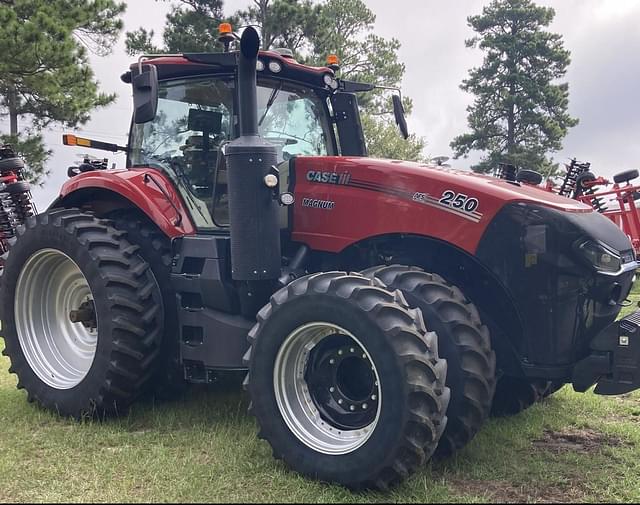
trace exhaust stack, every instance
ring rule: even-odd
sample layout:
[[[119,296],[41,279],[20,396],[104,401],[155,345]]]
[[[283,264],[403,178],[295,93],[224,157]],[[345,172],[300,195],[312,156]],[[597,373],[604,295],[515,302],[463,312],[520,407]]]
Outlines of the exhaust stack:
[[[238,56],[238,92],[240,137],[227,145],[226,150],[228,177],[229,205],[231,228],[232,276],[236,281],[265,281],[278,279],[281,273],[281,252],[279,218],[279,205],[273,197],[273,190],[265,185],[264,178],[277,163],[277,152],[275,147],[260,137],[258,131],[257,98],[257,58],[260,45],[260,39],[255,29],[248,27],[243,31]]]

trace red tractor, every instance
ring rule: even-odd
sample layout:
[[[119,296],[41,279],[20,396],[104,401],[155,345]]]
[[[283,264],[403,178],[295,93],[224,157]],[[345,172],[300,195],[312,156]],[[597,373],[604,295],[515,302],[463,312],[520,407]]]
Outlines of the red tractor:
[[[11,367],[30,400],[67,417],[118,415],[145,392],[168,393],[182,383],[212,383],[220,371],[248,369],[246,384],[262,438],[272,445],[274,456],[305,475],[355,488],[386,488],[404,479],[434,455],[447,456],[471,441],[489,415],[516,414],[567,382],[584,392],[596,383],[596,394],[622,394],[640,387],[640,314],[614,322],[632,286],[637,263],[631,243],[617,226],[587,205],[521,184],[425,164],[368,159],[356,94],[374,87],[337,78],[333,68],[314,68],[297,63],[287,51],[259,51],[258,33],[247,27],[236,51],[213,54],[185,54],[141,59],[122,78],[133,87],[134,113],[128,146],[121,147],[68,136],[65,143],[127,152],[127,168],[109,170],[98,164],[73,172],[49,210],[16,226],[17,240],[11,239],[0,281],[1,326]],[[398,124],[407,133],[400,98],[393,103]]]

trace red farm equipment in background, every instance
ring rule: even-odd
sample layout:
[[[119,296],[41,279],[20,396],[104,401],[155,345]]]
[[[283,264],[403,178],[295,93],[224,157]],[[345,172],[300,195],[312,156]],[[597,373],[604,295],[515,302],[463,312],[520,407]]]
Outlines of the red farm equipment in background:
[[[581,162],[573,159],[566,165],[566,172],[559,184],[551,178],[547,178],[543,185],[543,176],[538,172],[525,169],[518,170],[514,165],[502,163],[494,173],[496,177],[513,182],[541,188],[549,192],[585,203],[615,223],[631,240],[636,256],[640,255],[640,210],[635,203],[640,197],[640,184],[631,183],[640,176],[638,170],[633,169],[616,174],[613,178],[613,183],[602,176],[596,176],[590,169],[592,164],[588,162]]]
[[[27,218],[35,214],[35,208],[32,202],[29,183],[24,180],[24,162],[16,154],[11,146],[5,145],[0,147],[0,256],[4,255],[7,251],[9,243],[15,238],[17,226],[21,225]],[[0,269],[4,260],[0,257]]]
[[[620,227],[632,242],[636,255],[640,254],[640,213],[635,201],[640,198],[640,185],[631,182],[639,177],[639,170],[632,169],[614,175],[613,183],[604,177],[597,176],[590,170],[591,164],[587,162],[583,163],[573,159],[566,165],[567,171],[558,193],[585,203],[604,215]]]

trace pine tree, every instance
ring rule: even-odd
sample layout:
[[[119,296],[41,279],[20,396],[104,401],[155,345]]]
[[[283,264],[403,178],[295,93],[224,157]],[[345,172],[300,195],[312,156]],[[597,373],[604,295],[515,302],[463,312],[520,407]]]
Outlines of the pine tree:
[[[564,48],[561,35],[544,30],[553,20],[556,12],[551,8],[538,6],[532,0],[493,0],[480,15],[468,17],[468,23],[478,35],[466,41],[467,47],[479,47],[485,54],[483,65],[473,69],[460,88],[475,95],[475,101],[468,108],[468,126],[471,131],[455,138],[451,144],[457,157],[466,156],[472,151],[482,151],[485,157],[473,170],[486,172],[496,167],[499,162],[506,162],[520,167],[548,172],[554,168],[548,154],[561,149],[563,140],[569,129],[579,122],[568,114],[569,84],[557,82],[565,76],[570,60],[570,52]]]
[[[277,47],[290,48],[295,54],[300,55],[309,50],[309,41],[317,32],[320,26],[322,6],[316,5],[310,0],[252,0],[252,4],[245,10],[238,13],[247,24],[255,24],[261,29],[263,50]]]
[[[163,47],[156,47],[153,43],[154,31],[140,28],[134,32],[127,32],[125,44],[129,55],[163,53],[200,52],[211,52],[220,51],[221,46],[218,41],[218,27],[221,22],[226,21],[223,11],[223,0],[178,0],[178,4],[174,5],[171,11],[167,16],[162,36],[163,42]]]
[[[284,47],[292,50],[300,61],[319,66],[325,65],[327,54],[337,54],[341,61],[340,76],[345,79],[400,88],[405,68],[398,58],[400,43],[397,39],[385,39],[373,33],[376,17],[362,0],[326,0],[319,4],[313,4],[308,0],[253,0],[254,5],[242,15],[246,21],[258,24],[263,29],[265,48]],[[379,90],[358,96],[361,108],[363,127],[370,155],[374,157],[413,160],[423,160],[424,139],[412,135],[407,141],[399,135],[392,112],[392,107],[389,92]],[[411,100],[405,98],[405,109],[410,113],[412,106]]]
[[[406,67],[398,60],[399,41],[395,39],[388,40],[373,34],[376,17],[362,0],[324,0],[318,3],[307,0],[251,0],[249,7],[230,16],[223,15],[223,0],[181,0],[181,4],[168,15],[163,34],[163,47],[154,47],[152,41],[154,33],[141,28],[127,35],[127,48],[130,54],[166,52],[218,51],[215,40],[216,29],[220,22],[230,20],[260,26],[264,50],[279,47],[291,49],[300,62],[324,66],[328,54],[338,54],[342,62],[341,77],[348,79],[377,84],[400,87]],[[391,101],[388,93],[377,91],[359,97],[363,113],[363,124],[371,156],[422,160],[425,141],[413,134],[406,142],[399,134],[393,118]],[[405,107],[410,113],[412,101],[405,99]],[[194,15],[200,8],[200,17]]]
[[[123,26],[119,16],[125,11],[125,4],[109,0],[4,0],[0,4],[0,115],[9,116],[9,134],[0,136],[0,142],[10,143],[27,162],[29,179],[40,184],[47,174],[45,164],[51,152],[45,148],[40,131],[55,123],[73,128],[88,121],[92,109],[110,104],[116,96],[101,93],[88,62],[88,51],[103,55],[110,51]]]

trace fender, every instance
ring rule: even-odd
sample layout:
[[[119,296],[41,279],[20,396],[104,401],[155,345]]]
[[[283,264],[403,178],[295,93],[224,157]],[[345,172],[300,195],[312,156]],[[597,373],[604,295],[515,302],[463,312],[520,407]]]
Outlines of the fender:
[[[69,204],[77,206],[94,202],[97,196],[104,195],[105,191],[119,196],[129,201],[132,205],[144,212],[170,239],[188,235],[194,235],[196,231],[182,199],[169,179],[158,170],[146,168],[137,169],[121,169],[87,172],[72,178],[62,186],[60,196],[50,207],[61,207]]]

